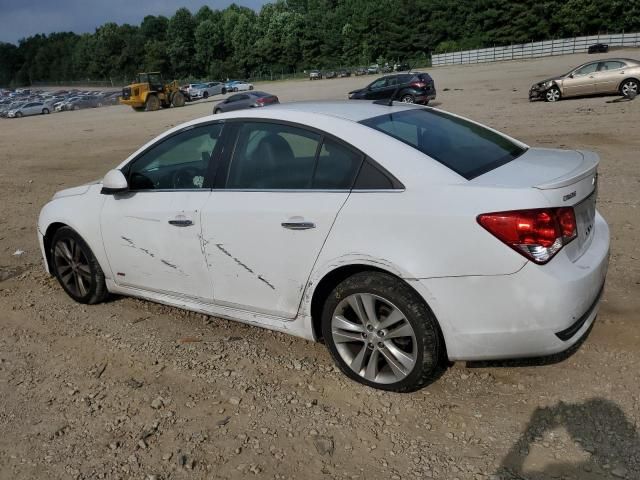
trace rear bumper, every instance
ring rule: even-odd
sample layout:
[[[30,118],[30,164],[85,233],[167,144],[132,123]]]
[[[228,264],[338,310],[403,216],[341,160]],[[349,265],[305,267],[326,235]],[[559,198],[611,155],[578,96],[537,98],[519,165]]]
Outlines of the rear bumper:
[[[518,272],[508,275],[424,279],[412,283],[428,302],[441,325],[450,360],[482,360],[544,356],[561,352],[570,348],[587,332],[597,315],[608,266],[609,244],[609,229],[603,218],[596,214],[592,244],[574,263],[562,251],[547,265],[536,265],[529,262]]]

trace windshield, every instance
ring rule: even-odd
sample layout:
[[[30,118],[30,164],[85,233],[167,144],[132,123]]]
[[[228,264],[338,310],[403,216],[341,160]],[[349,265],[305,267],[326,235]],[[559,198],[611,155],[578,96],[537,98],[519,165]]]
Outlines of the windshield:
[[[520,156],[526,149],[498,133],[469,121],[442,112],[429,109],[412,109],[387,114],[363,120],[360,123],[375,129],[401,141],[424,153],[469,180],[501,166]]]

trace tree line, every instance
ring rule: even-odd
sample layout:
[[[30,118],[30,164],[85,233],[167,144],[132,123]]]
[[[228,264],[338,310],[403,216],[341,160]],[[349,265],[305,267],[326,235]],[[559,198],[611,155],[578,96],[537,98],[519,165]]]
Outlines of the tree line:
[[[361,65],[382,61],[425,61],[433,53],[605,32],[640,31],[640,3],[623,0],[279,0],[262,7],[259,12],[235,4],[219,11],[203,5],[195,14],[182,7],[171,17],[149,15],[138,25],[105,23],[92,33],[78,35],[70,32],[34,35],[20,40],[18,44],[0,43],[0,85],[28,85],[34,82],[49,82],[77,80],[130,80],[138,71],[162,71],[166,77],[182,79],[203,78],[255,77],[273,72],[292,72],[296,70]]]

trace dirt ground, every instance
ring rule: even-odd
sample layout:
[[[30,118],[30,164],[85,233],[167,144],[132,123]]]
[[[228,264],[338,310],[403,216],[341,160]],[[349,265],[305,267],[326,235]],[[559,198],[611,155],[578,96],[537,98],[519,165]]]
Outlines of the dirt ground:
[[[640,101],[608,103],[613,97],[566,100],[556,104],[528,103],[527,92],[533,82],[562,72],[594,56],[576,55],[510,63],[447,67],[430,70],[438,88],[437,106],[476,119],[535,146],[591,149],[601,154],[599,208],[611,226],[612,248],[608,282],[600,314],[591,334],[573,355],[549,361],[455,364],[432,385],[414,394],[387,394],[354,384],[335,369],[324,346],[277,333],[133,299],[117,298],[105,304],[87,307],[72,302],[53,279],[43,274],[35,227],[39,209],[59,189],[97,179],[143,143],[175,124],[211,113],[215,99],[155,113],[138,113],[120,106],[0,122],[0,479],[228,479],[251,478],[290,479],[550,479],[640,478],[640,246],[640,166]],[[281,101],[345,98],[347,92],[372,79],[360,77],[312,82],[296,81],[256,85],[279,96]],[[625,56],[640,57],[640,50],[624,52]]]

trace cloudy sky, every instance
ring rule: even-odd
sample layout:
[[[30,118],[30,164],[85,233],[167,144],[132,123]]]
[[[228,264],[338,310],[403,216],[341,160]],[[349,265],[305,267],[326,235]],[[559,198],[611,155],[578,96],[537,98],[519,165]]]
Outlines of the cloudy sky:
[[[184,6],[194,12],[206,4],[215,9],[221,9],[231,4],[233,0],[0,0],[0,41],[15,43],[20,39],[38,33],[49,33],[57,31],[72,31],[78,33],[93,32],[96,27],[108,21],[123,23],[139,24],[144,17],[149,14],[170,16],[179,8]],[[236,0],[235,3],[258,10],[268,0]]]

